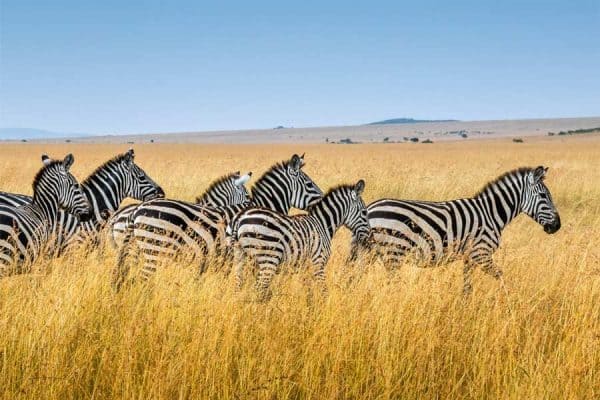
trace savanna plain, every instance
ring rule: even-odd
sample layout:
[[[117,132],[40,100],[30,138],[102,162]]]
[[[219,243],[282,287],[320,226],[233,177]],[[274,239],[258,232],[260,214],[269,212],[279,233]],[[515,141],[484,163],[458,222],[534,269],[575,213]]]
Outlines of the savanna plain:
[[[532,138],[517,144],[507,139],[421,144],[317,145],[245,145],[135,144],[136,162],[163,187],[168,197],[192,201],[213,179],[231,171],[254,172],[250,185],[273,163],[306,151],[306,171],[325,190],[334,185],[366,180],[365,202],[385,197],[440,200],[471,196],[494,177],[519,166],[549,166],[547,182],[562,218],[562,230],[549,236],[534,221],[522,215],[504,231],[503,242],[494,258],[504,271],[505,287],[478,270],[474,276],[474,292],[468,299],[462,296],[462,264],[455,262],[436,268],[417,268],[410,259],[399,270],[388,272],[377,259],[353,265],[346,262],[350,241],[348,232],[342,229],[335,238],[333,255],[327,267],[328,295],[310,295],[310,272],[281,273],[273,283],[273,297],[268,303],[258,303],[251,284],[237,292],[233,279],[215,266],[197,280],[193,262],[170,262],[147,284],[136,283],[115,294],[109,282],[117,253],[111,248],[72,251],[57,259],[41,259],[30,274],[0,280],[0,397],[8,399],[128,398],[301,399],[389,399],[499,398],[504,399],[591,399],[600,397],[600,136]],[[39,168],[42,151],[59,158],[72,151],[76,158],[71,172],[81,180],[107,159],[127,149],[127,144],[0,144],[0,191],[31,193],[31,180]]]

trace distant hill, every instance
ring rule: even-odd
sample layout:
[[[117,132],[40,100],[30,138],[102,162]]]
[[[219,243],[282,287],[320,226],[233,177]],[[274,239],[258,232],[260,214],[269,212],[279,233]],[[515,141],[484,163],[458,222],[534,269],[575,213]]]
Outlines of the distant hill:
[[[71,137],[88,136],[85,134],[77,133],[61,132],[57,132],[39,129],[31,128],[0,128],[0,140],[10,140],[33,139],[59,138],[64,137]]]
[[[423,123],[446,122],[455,122],[459,120],[448,119],[450,120],[419,120],[411,118],[396,118],[394,119],[388,119],[386,120],[369,123],[366,125],[372,125],[395,124],[404,124]]]

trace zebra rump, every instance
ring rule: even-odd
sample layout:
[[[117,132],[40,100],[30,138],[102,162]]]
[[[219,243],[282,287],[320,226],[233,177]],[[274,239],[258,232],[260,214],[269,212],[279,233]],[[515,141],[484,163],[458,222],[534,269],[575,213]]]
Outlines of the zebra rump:
[[[369,228],[366,207],[361,197],[365,184],[361,179],[356,185],[344,185],[331,189],[319,202],[308,208],[308,214],[291,216],[263,208],[253,208],[245,210],[236,216],[227,231],[234,246],[234,255],[238,285],[242,284],[245,259],[251,259],[258,270],[257,288],[265,298],[272,279],[282,263],[287,263],[295,266],[307,262],[313,265],[315,279],[322,283],[325,278],[325,267],[330,256],[332,239],[339,227],[345,225],[351,230],[354,236],[362,238],[368,236]]]

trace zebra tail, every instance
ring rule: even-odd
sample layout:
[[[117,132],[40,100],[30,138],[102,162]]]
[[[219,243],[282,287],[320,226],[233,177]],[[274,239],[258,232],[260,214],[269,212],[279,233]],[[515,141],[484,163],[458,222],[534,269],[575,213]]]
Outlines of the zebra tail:
[[[225,240],[226,248],[229,249],[233,248],[233,247],[237,242],[237,228],[238,226],[237,222],[237,218],[233,218],[228,224],[225,230]]]

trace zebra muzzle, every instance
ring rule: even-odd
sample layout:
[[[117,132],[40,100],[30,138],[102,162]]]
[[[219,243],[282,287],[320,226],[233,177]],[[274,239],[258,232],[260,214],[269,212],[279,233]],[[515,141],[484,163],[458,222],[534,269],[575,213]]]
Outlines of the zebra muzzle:
[[[556,219],[551,223],[547,224],[543,226],[544,231],[549,234],[553,234],[557,232],[561,227],[561,221],[559,216],[557,215]]]

